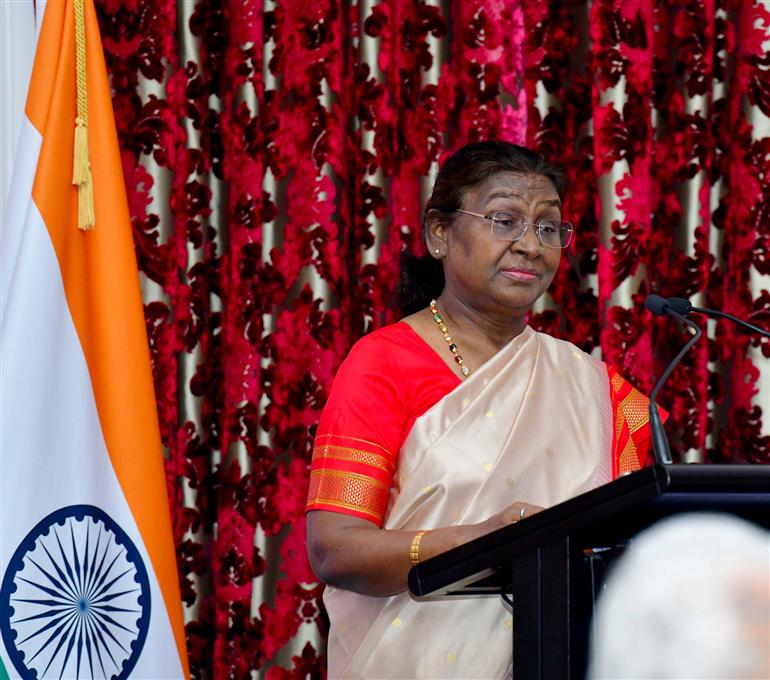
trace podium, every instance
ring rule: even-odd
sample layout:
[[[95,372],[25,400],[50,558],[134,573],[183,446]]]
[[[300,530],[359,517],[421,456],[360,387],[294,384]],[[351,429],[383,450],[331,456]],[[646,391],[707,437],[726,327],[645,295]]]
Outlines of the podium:
[[[432,558],[410,569],[409,588],[415,597],[495,596],[513,600],[513,667],[516,680],[582,679],[586,673],[589,630],[595,597],[601,585],[604,568],[637,532],[666,516],[682,512],[707,511],[731,513],[765,527],[770,527],[770,466],[758,465],[656,465],[627,475],[617,480]]]

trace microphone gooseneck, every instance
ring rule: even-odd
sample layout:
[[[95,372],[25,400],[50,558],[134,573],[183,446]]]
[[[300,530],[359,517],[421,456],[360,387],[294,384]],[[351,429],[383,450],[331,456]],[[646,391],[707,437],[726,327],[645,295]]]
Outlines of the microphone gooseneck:
[[[660,464],[671,464],[672,460],[667,438],[662,423],[656,401],[658,393],[667,380],[674,368],[679,364],[681,360],[702,335],[702,329],[698,324],[687,318],[675,308],[684,309],[679,301],[672,304],[671,300],[657,295],[649,295],[644,303],[647,309],[657,316],[670,316],[679,320],[694,330],[694,334],[670,362],[656,383],[650,396],[649,412],[652,436],[653,450],[656,462]],[[676,300],[684,300],[680,298]]]
[[[702,308],[696,307],[692,307],[692,311],[703,314],[710,317],[719,318],[725,318],[733,322],[742,327],[757,333],[767,338],[770,338],[770,332],[760,328],[731,314],[719,310]]]
[[[748,330],[755,332],[767,338],[770,338],[770,332],[756,326],[733,315],[723,311],[714,309],[697,307],[692,305],[690,301],[684,298],[677,297],[663,298],[656,295],[652,295],[647,298],[653,297],[662,302],[655,302],[657,310],[659,305],[663,305],[667,304],[673,310],[685,317],[692,312],[698,313],[715,318],[725,318]],[[658,312],[648,307],[654,314],[658,314]]]

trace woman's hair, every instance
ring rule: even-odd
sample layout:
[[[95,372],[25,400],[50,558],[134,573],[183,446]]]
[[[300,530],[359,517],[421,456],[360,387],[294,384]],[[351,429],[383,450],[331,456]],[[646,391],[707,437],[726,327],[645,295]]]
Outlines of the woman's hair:
[[[432,193],[425,207],[422,229],[425,238],[430,223],[438,221],[446,226],[451,224],[466,192],[491,177],[502,172],[511,172],[529,175],[540,175],[550,180],[561,199],[565,190],[565,181],[563,172],[549,163],[543,156],[527,148],[499,140],[487,140],[471,143],[462,147],[451,155],[440,168]],[[443,268],[440,262],[429,254],[420,257],[406,252],[402,255],[398,297],[401,314],[408,315],[425,307],[431,299],[439,296],[444,286]]]

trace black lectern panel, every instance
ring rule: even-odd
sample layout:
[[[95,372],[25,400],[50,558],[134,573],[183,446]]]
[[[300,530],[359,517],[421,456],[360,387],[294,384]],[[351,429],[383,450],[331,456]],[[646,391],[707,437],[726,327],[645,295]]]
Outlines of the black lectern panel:
[[[589,563],[592,555],[615,551],[643,528],[666,516],[682,512],[709,511],[732,513],[770,528],[770,466],[744,465],[673,465],[650,467],[614,481],[606,485],[437,556],[411,569],[408,587],[415,596],[494,595],[512,593],[516,615],[514,619],[514,669],[516,680],[563,678],[580,679],[585,674],[588,633],[593,601],[594,573]]]

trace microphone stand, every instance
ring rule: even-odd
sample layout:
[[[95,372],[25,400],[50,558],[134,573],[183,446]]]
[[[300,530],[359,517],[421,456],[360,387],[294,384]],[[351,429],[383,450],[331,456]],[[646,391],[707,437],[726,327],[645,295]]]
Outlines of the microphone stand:
[[[656,462],[660,464],[671,464],[672,460],[667,438],[656,402],[657,395],[663,385],[684,356],[699,339],[702,334],[702,329],[698,324],[672,309],[667,303],[663,308],[663,313],[679,320],[695,331],[693,336],[682,348],[670,363],[657,382],[650,396],[649,413],[651,428],[653,450]]]
[[[685,317],[692,312],[700,313],[710,317],[725,318],[744,328],[757,333],[764,337],[770,338],[770,332],[764,330],[731,314],[718,310],[696,307],[686,298],[676,297],[665,298],[652,294],[646,300],[646,307],[654,314],[658,316],[667,315],[677,319],[694,330],[694,335],[685,345],[670,363],[656,384],[650,396],[649,413],[652,435],[652,443],[656,462],[662,464],[670,464],[672,461],[667,439],[656,403],[657,394],[673,370],[683,357],[703,334],[700,325]]]
[[[767,338],[770,338],[770,332],[764,330],[731,314],[717,310],[696,307],[692,307],[692,311],[703,314],[707,316],[714,317],[725,318],[745,328],[755,332]]]

